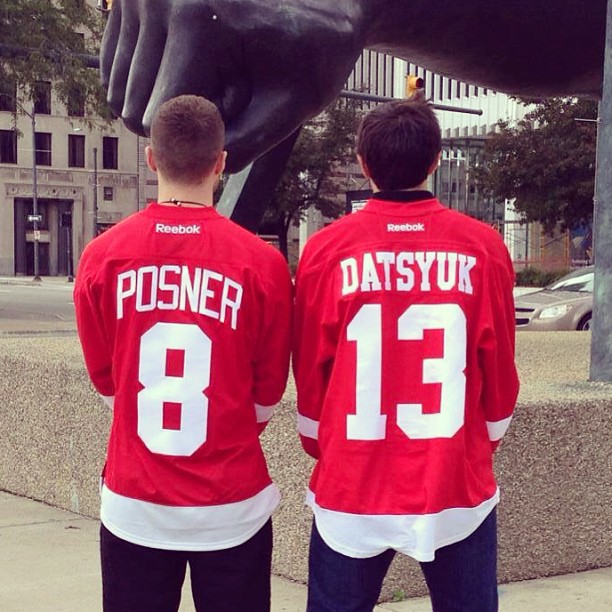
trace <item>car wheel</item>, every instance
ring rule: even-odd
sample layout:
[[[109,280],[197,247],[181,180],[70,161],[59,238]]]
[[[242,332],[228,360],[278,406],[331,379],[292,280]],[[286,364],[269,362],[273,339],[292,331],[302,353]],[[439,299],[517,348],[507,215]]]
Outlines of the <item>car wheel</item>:
[[[579,331],[586,331],[590,330],[591,323],[592,317],[592,313],[588,313],[590,314],[585,315],[580,321],[577,327],[578,332]]]

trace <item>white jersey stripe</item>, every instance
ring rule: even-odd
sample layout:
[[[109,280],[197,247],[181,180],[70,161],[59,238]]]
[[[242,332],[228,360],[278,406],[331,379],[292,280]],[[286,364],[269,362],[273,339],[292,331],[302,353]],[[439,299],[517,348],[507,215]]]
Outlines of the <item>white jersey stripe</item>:
[[[270,406],[263,406],[255,403],[255,407],[257,418],[257,423],[263,423],[268,422],[271,418],[275,409],[279,404],[275,404]]]
[[[503,437],[507,430],[513,417],[509,417],[500,421],[492,422],[486,421],[488,433],[490,441],[498,441]]]
[[[319,422],[304,416],[298,413],[298,431],[300,435],[317,440],[318,440],[318,436]]]

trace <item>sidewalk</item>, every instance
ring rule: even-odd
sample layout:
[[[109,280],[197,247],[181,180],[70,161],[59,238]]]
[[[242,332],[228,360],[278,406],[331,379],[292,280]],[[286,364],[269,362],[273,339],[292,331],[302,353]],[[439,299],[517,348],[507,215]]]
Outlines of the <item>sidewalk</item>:
[[[74,279],[69,281],[67,276],[41,276],[39,281],[34,281],[32,276],[0,276],[0,285],[44,286],[63,287],[71,291],[74,286]]]
[[[98,554],[98,521],[0,491],[0,612],[96,612],[100,610],[101,593]],[[612,567],[566,576],[502,585],[500,589],[500,612],[607,612],[612,609]],[[273,599],[272,612],[299,612],[305,610],[306,592],[305,586],[275,577],[273,581]],[[427,598],[378,605],[377,612],[429,612],[431,608]],[[180,612],[194,612],[187,586]]]

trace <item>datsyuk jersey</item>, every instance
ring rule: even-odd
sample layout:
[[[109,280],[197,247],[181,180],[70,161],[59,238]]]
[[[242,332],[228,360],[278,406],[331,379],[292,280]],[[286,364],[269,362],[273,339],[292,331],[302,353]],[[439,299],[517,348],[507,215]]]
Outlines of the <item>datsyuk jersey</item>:
[[[297,273],[294,337],[294,367],[298,396],[298,425],[304,449],[318,460],[311,479],[308,502],[314,509],[318,530],[331,548],[353,557],[369,557],[391,547],[423,561],[431,560],[437,548],[464,538],[476,529],[498,501],[499,494],[492,470],[492,451],[508,427],[519,388],[514,359],[513,269],[506,249],[495,229],[444,207],[429,194],[419,202],[399,202],[371,199],[362,211],[349,215],[314,235],[306,245]]]
[[[242,228],[220,216],[213,208],[181,208],[151,204],[90,243],[81,258],[74,294],[78,328],[88,372],[96,389],[113,407],[113,419],[103,480],[101,519],[107,528],[123,539],[156,548],[205,550],[232,547],[248,539],[267,521],[280,497],[269,476],[258,437],[283,394],[288,374],[292,288],[287,266],[279,252]]]

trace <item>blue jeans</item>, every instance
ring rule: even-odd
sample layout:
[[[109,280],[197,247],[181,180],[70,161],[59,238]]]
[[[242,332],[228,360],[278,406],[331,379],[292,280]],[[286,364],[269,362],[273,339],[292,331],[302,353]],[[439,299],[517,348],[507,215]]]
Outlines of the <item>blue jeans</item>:
[[[463,540],[437,550],[434,561],[420,563],[431,597],[433,612],[498,612],[498,603],[496,570],[497,542],[496,513],[495,508],[473,534]],[[395,550],[388,550],[374,557],[362,559],[348,557],[333,550],[324,542],[313,521],[309,561],[309,583],[307,612],[371,612],[378,601],[384,578],[395,554]]]
[[[154,549],[133,544],[119,538],[102,526],[100,535],[104,612],[176,612],[179,608],[182,588],[188,563],[190,568],[192,593],[196,610],[210,612],[234,612],[241,610],[252,612],[270,612],[270,580],[272,541],[272,524],[270,519],[251,539],[240,545],[226,550],[197,552]]]

